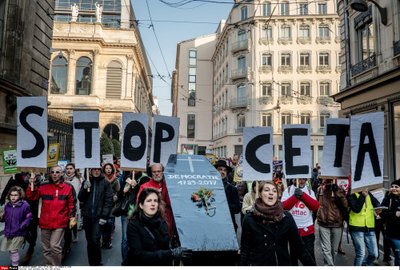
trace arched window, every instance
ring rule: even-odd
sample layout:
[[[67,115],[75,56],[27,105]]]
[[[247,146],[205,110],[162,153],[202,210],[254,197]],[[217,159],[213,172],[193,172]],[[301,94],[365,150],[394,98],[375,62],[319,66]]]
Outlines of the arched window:
[[[87,95],[91,94],[91,90],[92,84],[91,86],[92,76],[92,61],[87,57],[82,57],[78,59],[76,69],[76,95]]]
[[[103,131],[109,138],[119,140],[119,135],[120,131],[118,126],[114,124],[107,124],[104,129]]]
[[[50,89],[51,94],[65,94],[67,90],[67,63],[66,59],[62,56],[61,57],[57,57],[53,60],[52,64],[51,75],[52,73]]]
[[[113,61],[107,66],[106,93],[106,98],[116,99],[120,99],[121,97],[121,93],[122,71],[122,64],[117,61]]]

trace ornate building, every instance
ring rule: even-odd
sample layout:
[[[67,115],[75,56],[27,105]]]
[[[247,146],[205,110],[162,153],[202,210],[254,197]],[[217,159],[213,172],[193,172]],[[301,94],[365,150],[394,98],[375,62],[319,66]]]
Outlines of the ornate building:
[[[73,110],[98,110],[100,114],[100,129],[112,138],[120,139],[122,124],[122,112],[139,112],[153,115],[154,104],[152,92],[152,81],[151,72],[139,31],[136,23],[133,9],[129,1],[113,0],[57,0],[55,6],[55,17],[51,61],[51,68],[49,92],[50,110],[70,116]]]
[[[400,2],[396,0],[367,1],[363,0],[354,1],[346,0],[338,0],[338,12],[340,16],[341,27],[341,64],[342,68],[340,90],[334,97],[336,101],[341,103],[341,109],[340,113],[344,118],[351,115],[377,111],[383,111],[385,115],[384,182],[387,188],[390,182],[400,178],[400,58]]]

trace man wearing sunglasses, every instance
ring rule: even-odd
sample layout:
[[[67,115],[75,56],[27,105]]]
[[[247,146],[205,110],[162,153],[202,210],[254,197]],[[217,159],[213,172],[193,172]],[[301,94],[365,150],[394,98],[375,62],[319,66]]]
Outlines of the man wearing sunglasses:
[[[75,205],[76,195],[72,185],[65,183],[62,174],[62,168],[59,166],[53,166],[50,171],[48,182],[44,183],[39,186],[34,186],[35,179],[34,177],[29,179],[30,185],[27,190],[27,198],[30,200],[37,200],[42,199],[41,213],[39,220],[39,226],[41,230],[41,241],[42,249],[45,260],[45,265],[50,266],[62,266],[62,247],[61,243],[64,235],[65,229],[76,221],[75,216],[76,212]]]

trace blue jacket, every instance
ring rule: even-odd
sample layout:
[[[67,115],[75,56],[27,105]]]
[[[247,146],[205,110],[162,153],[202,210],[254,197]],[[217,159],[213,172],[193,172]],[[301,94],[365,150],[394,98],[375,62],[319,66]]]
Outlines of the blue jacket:
[[[32,218],[32,215],[29,204],[24,200],[20,200],[15,205],[10,202],[6,203],[5,205],[3,221],[5,221],[4,235],[8,238],[11,238],[19,236],[25,236],[29,225]]]

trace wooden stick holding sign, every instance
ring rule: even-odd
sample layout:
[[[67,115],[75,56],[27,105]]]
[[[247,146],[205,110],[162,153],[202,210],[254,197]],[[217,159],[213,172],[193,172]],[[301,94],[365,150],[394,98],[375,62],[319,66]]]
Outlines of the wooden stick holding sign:
[[[34,180],[32,181],[30,181],[30,185],[31,191],[34,191]],[[31,169],[30,175],[30,179],[35,179],[35,175]]]
[[[89,174],[89,170],[87,167],[86,172],[86,181],[89,181],[90,183]],[[90,192],[90,186],[87,190],[87,192]]]

